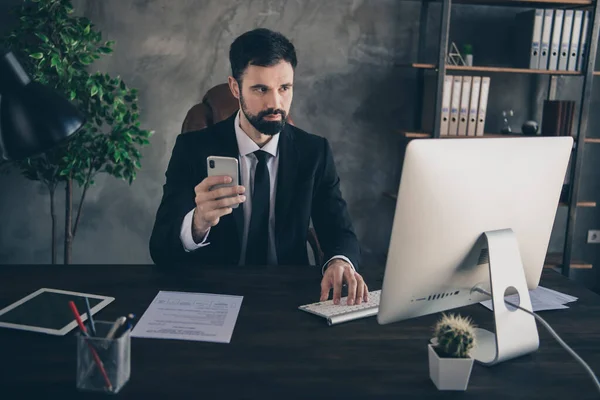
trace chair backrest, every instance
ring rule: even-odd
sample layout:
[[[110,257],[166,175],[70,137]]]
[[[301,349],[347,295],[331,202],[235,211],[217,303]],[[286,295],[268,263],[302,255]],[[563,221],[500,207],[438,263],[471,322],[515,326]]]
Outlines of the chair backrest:
[[[229,117],[239,109],[239,105],[238,101],[232,94],[228,84],[224,83],[213,87],[203,97],[202,102],[197,104],[190,108],[187,113],[183,123],[181,133],[200,130],[219,122]],[[290,117],[288,115],[288,123],[294,125]]]

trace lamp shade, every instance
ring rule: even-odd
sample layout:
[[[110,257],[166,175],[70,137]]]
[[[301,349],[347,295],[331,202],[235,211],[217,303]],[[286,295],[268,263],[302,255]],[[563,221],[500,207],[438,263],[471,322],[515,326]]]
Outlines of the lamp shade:
[[[0,59],[0,154],[4,160],[17,160],[36,155],[48,150],[67,139],[81,128],[85,121],[83,115],[66,99],[47,87],[36,82],[32,82],[12,53],[8,52],[2,55]]]

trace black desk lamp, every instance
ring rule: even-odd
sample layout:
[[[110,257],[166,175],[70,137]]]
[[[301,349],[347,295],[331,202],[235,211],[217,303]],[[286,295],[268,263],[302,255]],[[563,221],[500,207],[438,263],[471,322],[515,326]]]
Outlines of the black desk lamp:
[[[50,89],[36,82],[32,82],[12,52],[0,50],[0,160],[18,160],[42,153],[67,139],[76,132],[84,124],[85,119],[70,102]]]

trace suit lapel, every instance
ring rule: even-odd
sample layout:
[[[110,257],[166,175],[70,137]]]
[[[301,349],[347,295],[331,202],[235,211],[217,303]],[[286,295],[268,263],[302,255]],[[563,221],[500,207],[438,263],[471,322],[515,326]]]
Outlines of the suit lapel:
[[[284,230],[286,223],[291,201],[293,197],[293,192],[298,168],[298,155],[291,129],[286,125],[284,129],[281,133],[279,144],[279,160],[275,208],[275,228],[276,248],[279,260],[281,260],[280,252],[281,246],[281,240],[284,236]]]
[[[240,185],[241,183],[241,167],[239,164],[239,149],[236,138],[234,125],[235,121],[236,113],[231,116],[224,125],[225,129],[220,134],[223,141],[223,156],[231,157],[238,160],[238,175],[240,179]],[[243,207],[243,203],[238,206],[239,207],[233,209],[232,215],[234,220],[237,233],[238,245],[238,258],[241,251],[241,245],[243,241],[244,218]]]

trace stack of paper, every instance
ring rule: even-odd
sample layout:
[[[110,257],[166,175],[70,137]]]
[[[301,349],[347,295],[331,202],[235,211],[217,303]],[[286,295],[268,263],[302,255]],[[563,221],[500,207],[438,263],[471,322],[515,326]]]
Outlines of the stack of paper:
[[[529,291],[533,312],[548,310],[565,309],[570,308],[564,304],[576,301],[578,298],[540,286],[535,289]],[[518,305],[518,295],[505,296],[505,300],[517,305]],[[488,309],[493,310],[492,300],[487,300],[480,303]],[[506,306],[512,308],[509,304]]]
[[[206,293],[197,293],[160,291],[132,330],[131,337],[145,338],[168,339],[230,343],[232,335],[244,296],[221,295]]]

